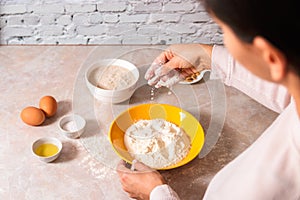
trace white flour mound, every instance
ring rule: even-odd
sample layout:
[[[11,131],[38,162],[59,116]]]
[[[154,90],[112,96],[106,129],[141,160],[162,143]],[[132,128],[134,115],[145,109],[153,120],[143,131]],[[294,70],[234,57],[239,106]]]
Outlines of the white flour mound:
[[[124,143],[132,157],[141,162],[153,168],[157,169],[166,167],[175,164],[183,159],[188,153],[190,149],[190,140],[189,136],[185,133],[183,129],[174,124],[163,119],[155,119],[151,120],[140,120],[135,123],[128,128],[125,133],[124,138]]]
[[[133,83],[135,79],[133,74],[128,69],[118,66],[113,65],[106,67],[106,68],[98,79],[98,82],[97,87],[104,89],[111,90],[119,90],[127,87]]]

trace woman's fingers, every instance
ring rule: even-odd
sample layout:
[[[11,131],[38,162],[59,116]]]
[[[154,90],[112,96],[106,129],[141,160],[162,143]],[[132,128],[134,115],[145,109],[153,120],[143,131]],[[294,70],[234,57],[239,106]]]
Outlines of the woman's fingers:
[[[148,172],[155,171],[155,170],[142,163],[138,161],[136,161],[134,167],[135,165],[135,170],[142,172]]]
[[[124,160],[120,160],[118,164],[116,169],[119,175],[125,173],[131,172],[131,170],[126,167],[126,162]]]
[[[152,76],[155,76],[155,71],[170,60],[171,60],[173,56],[172,55],[169,50],[166,50],[163,52],[156,58],[155,59],[149,68],[146,72],[145,75],[145,79],[148,80],[154,77]]]
[[[164,86],[165,87],[170,87],[183,79],[183,78],[180,73],[176,70],[173,70],[166,75],[160,78],[160,79],[155,86],[157,88]]]
[[[181,72],[181,74],[184,78],[189,76],[197,72],[196,70],[192,70],[196,68],[185,68],[187,69],[183,69]]]
[[[157,87],[158,88],[163,86],[168,87],[172,86],[186,77],[197,72],[196,68],[187,60],[184,57],[180,56],[172,51],[171,49],[167,49],[167,50],[160,54],[155,60],[147,71],[145,75],[145,79],[148,80],[148,85]],[[175,71],[176,73],[173,72]]]
[[[159,63],[157,63],[153,62],[149,68],[147,70],[144,77],[147,81],[148,80],[152,78],[153,78],[154,74],[155,76],[155,71],[160,67],[161,67]]]

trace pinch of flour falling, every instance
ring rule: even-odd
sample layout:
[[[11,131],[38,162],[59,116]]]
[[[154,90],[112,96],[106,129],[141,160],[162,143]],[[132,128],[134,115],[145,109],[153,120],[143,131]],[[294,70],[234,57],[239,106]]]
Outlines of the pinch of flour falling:
[[[190,139],[188,135],[179,127],[174,124],[163,119],[154,119],[152,120],[140,120],[135,123],[128,128],[125,133],[124,138],[124,143],[132,157],[141,162],[153,168],[157,169],[166,167],[177,163],[183,159],[188,153],[190,149]]]
[[[154,99],[154,92],[155,88],[153,87],[151,87],[150,94],[150,100],[153,101]]]

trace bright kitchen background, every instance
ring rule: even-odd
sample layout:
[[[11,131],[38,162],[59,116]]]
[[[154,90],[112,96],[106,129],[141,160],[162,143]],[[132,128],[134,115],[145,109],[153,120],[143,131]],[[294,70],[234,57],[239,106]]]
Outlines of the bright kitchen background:
[[[52,0],[0,0],[0,43],[3,44],[162,44],[185,43],[199,42],[204,43],[222,43],[222,33],[218,27],[207,14],[197,0],[103,0],[99,1],[87,0],[68,0],[64,1]]]

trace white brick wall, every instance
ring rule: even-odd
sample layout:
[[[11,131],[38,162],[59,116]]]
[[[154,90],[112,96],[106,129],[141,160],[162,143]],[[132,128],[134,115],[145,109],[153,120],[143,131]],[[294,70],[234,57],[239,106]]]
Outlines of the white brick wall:
[[[196,42],[213,43],[222,43],[222,34],[217,26],[207,14],[197,0],[102,0],[101,2],[94,0],[39,0],[0,0],[0,43],[3,44],[164,44]]]

